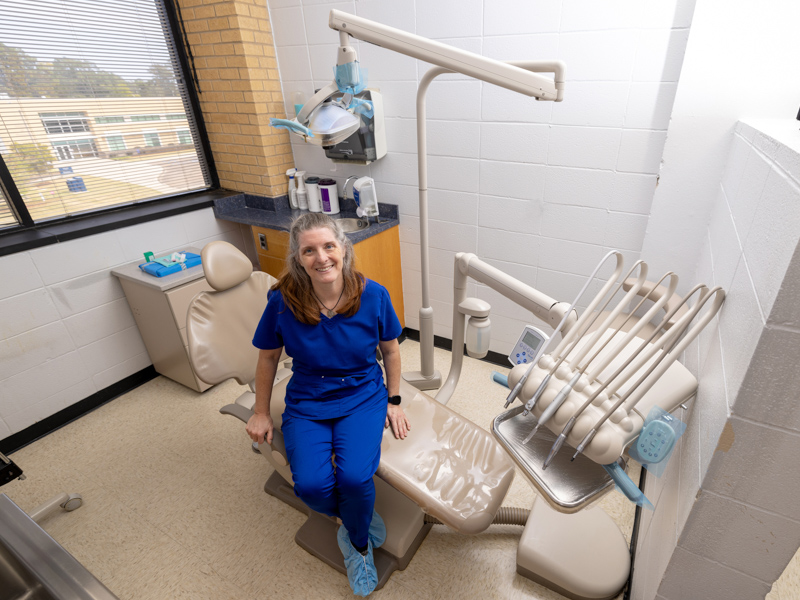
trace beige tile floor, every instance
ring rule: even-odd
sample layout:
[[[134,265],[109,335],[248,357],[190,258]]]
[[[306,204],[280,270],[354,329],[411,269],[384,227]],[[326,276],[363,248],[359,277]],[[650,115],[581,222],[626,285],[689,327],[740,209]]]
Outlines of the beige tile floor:
[[[267,597],[286,599],[353,598],[346,579],[295,545],[292,537],[306,517],[263,492],[262,485],[272,470],[264,459],[252,452],[240,421],[218,414],[218,408],[234,400],[244,389],[231,381],[199,394],[160,376],[12,455],[28,477],[0,489],[26,511],[61,491],[81,493],[85,504],[73,513],[56,512],[40,524],[122,600],[233,600]],[[436,525],[406,570],[395,573],[383,589],[373,594],[376,600],[474,598],[559,600],[563,597],[515,573],[515,554],[521,527],[493,526],[478,536],[463,536]],[[450,407],[486,428],[502,406],[504,391],[489,380],[493,365],[469,359]],[[633,519],[633,507],[614,491],[601,504],[629,540]],[[518,474],[503,505],[529,508],[535,495],[523,475]],[[798,590],[798,567],[775,585],[769,600],[790,600],[792,590]],[[404,370],[419,369],[418,344],[407,340],[401,346]],[[447,375],[450,353],[436,350],[436,367]]]

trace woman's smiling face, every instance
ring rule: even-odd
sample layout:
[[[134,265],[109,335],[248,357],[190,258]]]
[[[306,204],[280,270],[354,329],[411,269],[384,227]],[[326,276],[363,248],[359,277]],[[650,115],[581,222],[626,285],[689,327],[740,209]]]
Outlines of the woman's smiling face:
[[[343,251],[330,228],[321,227],[302,232],[299,236],[299,261],[311,279],[312,283],[325,285],[333,283],[341,276],[343,263]]]

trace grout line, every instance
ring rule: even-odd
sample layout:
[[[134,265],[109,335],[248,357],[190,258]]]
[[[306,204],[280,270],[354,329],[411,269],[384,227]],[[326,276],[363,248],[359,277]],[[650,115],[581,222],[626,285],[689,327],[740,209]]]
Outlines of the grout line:
[[[701,488],[703,493],[734,503],[740,506],[754,509],[765,513],[772,516],[787,520],[793,523],[800,524],[800,520],[795,519],[787,516],[764,508],[756,505],[747,503],[726,495],[709,489]]]
[[[722,567],[727,570],[734,572],[746,577],[751,580],[771,586],[773,582],[767,582],[729,566],[705,556],[696,553],[689,550],[682,545],[678,544],[676,547],[687,553],[700,559],[705,560],[718,566]]]
[[[734,418],[743,422],[762,428],[771,430],[780,433],[794,437],[800,437],[800,431],[790,429],[764,422],[748,418],[735,413],[733,413],[730,418]]]

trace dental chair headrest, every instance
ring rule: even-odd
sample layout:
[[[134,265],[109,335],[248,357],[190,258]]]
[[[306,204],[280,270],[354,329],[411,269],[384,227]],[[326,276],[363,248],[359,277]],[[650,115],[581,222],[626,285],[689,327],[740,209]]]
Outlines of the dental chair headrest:
[[[207,281],[216,291],[222,291],[232,288],[247,280],[253,272],[253,264],[240,250],[228,242],[220,241],[215,241],[207,244],[201,251],[202,263]]]

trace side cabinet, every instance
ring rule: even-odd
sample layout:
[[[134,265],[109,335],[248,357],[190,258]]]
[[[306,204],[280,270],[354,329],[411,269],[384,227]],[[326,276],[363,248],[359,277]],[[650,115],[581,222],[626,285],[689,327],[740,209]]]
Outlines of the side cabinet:
[[[157,372],[194,390],[201,392],[211,387],[197,378],[190,364],[186,328],[186,320],[189,304],[198,292],[212,290],[205,278],[201,267],[195,267],[184,272],[158,279],[141,272],[135,263],[112,271],[119,279],[150,358]]]

